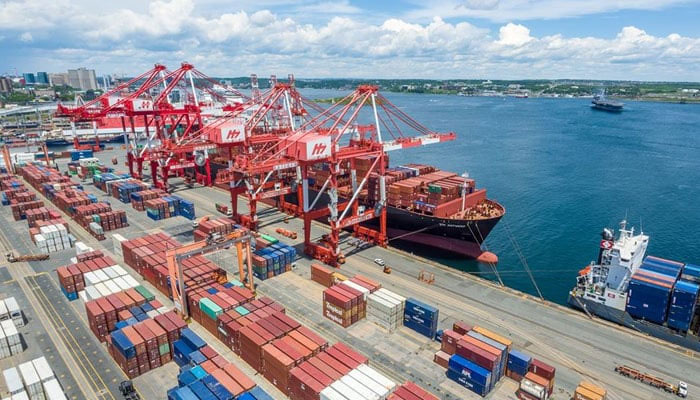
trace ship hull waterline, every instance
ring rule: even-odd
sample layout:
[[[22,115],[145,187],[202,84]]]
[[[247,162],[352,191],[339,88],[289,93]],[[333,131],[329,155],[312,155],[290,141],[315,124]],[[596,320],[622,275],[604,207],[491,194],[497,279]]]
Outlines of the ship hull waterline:
[[[636,319],[625,311],[613,308],[570,293],[567,302],[570,307],[584,312],[586,311],[591,314],[606,320],[676,345],[693,350],[700,353],[700,337],[691,334],[683,335],[676,332],[664,326],[647,321]]]

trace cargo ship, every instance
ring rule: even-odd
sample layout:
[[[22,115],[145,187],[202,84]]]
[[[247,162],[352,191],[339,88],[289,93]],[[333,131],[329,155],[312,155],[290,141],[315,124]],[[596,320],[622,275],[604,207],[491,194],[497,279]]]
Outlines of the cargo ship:
[[[624,104],[620,102],[612,100],[607,99],[604,92],[594,96],[590,106],[594,109],[610,112],[622,112],[623,110]]]
[[[652,256],[645,256],[650,237],[640,232],[636,236],[633,229],[627,229],[625,220],[620,225],[618,238],[614,238],[614,232],[606,227],[603,232],[597,261],[579,271],[576,285],[569,293],[568,304],[574,308],[674,344],[696,351],[700,351],[700,338],[697,333],[700,328],[700,308],[698,304],[700,285],[700,266],[688,264]]]
[[[409,164],[386,169],[387,232],[389,240],[400,240],[446,251],[456,255],[472,258],[484,263],[495,263],[499,260],[496,255],[482,249],[482,244],[505,213],[505,208],[497,202],[487,198],[485,189],[477,189],[473,179],[450,172],[442,171],[431,165]],[[359,192],[358,199],[362,207],[373,207],[379,199],[379,176],[373,172],[368,178],[366,188]],[[321,163],[320,167],[310,170],[309,188],[311,198],[315,198],[329,175],[328,166]],[[350,170],[344,169],[338,177],[339,186],[338,201],[343,202],[352,196]],[[371,157],[356,159],[356,169],[358,178],[364,176],[374,161]],[[328,196],[322,196],[314,208],[317,209],[328,206]],[[293,203],[297,203],[297,194],[286,195],[285,200]],[[376,219],[362,224],[376,229],[377,225]]]

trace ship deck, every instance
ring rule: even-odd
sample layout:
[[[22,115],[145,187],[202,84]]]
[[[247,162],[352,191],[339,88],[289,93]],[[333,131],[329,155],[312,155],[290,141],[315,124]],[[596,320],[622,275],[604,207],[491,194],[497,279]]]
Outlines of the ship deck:
[[[551,364],[557,368],[554,399],[569,399],[581,379],[590,380],[608,389],[609,399],[671,399],[675,396],[616,374],[613,370],[617,364],[626,364],[672,381],[684,380],[689,384],[690,398],[700,398],[700,376],[691,372],[700,370],[700,354],[692,353],[601,320],[591,320],[585,314],[544,301],[395,249],[370,247],[358,250],[348,244],[349,236],[343,236],[342,251],[349,256],[339,272],[350,276],[359,273],[381,282],[385,287],[407,297],[415,297],[440,308],[440,329],[449,327],[457,319],[488,328],[513,340],[515,348]],[[321,302],[322,287],[309,279],[310,259],[300,258],[294,271],[259,283],[259,292],[281,302],[287,309],[288,313],[332,342],[342,340],[368,356],[371,364],[396,381],[413,380],[444,399],[476,399],[480,397],[446,378],[443,369],[431,361],[439,345],[403,327],[391,335],[366,319],[345,330],[322,317]],[[52,366],[63,363],[69,367],[59,370],[72,382],[71,393],[76,398],[115,399],[119,397],[116,387],[124,375],[88,330],[81,301],[67,302],[60,294],[54,269],[75,254],[73,249],[53,254],[48,261],[12,264],[0,263],[0,275],[6,283],[0,283],[3,293],[10,284],[31,299],[41,296],[30,285],[46,285],[42,292],[58,297],[53,302],[68,308],[56,314],[55,323],[68,325],[73,336],[96,348],[87,354],[54,334],[54,323],[45,318],[33,319],[28,328],[49,332],[48,339],[41,341],[40,333],[22,333],[38,340],[28,347],[44,348],[50,345],[57,349],[57,361],[48,360]],[[119,233],[129,239],[160,229],[185,242],[192,239],[191,222],[181,217],[154,222],[140,212],[86,184],[86,190],[111,203],[114,209],[127,211],[130,226],[107,234]],[[135,379],[136,386],[144,398],[164,398],[166,389],[177,384],[174,362]],[[198,187],[187,190],[177,190],[176,194],[195,202],[197,216],[218,215],[213,204],[228,202],[228,193],[217,189]],[[25,221],[12,223],[9,208],[2,207],[0,214],[0,231],[20,253],[31,249]],[[275,236],[276,226],[302,233],[302,222],[295,218],[284,224],[285,215],[260,204],[261,232]],[[260,376],[254,374],[246,364],[194,322],[193,328],[226,357],[277,398],[285,398]],[[112,256],[111,240],[99,242],[66,217],[79,240]],[[493,399],[513,399],[518,384],[504,377],[486,398]],[[210,257],[234,276],[232,255],[217,254]],[[35,300],[23,305],[30,312],[41,317],[48,306]],[[435,284],[429,285],[416,280],[418,273],[425,269],[435,274]],[[114,155],[124,162],[123,149],[95,154],[107,164]],[[394,271],[386,276],[373,260],[381,257]],[[314,223],[312,237],[318,238],[328,230],[323,224]],[[301,249],[301,240],[280,239]],[[146,283],[164,304],[172,304]],[[7,368],[12,359],[0,360],[0,368]],[[58,163],[64,171],[67,159]],[[572,270],[571,279],[574,284],[576,271]],[[135,271],[130,273],[141,282]]]

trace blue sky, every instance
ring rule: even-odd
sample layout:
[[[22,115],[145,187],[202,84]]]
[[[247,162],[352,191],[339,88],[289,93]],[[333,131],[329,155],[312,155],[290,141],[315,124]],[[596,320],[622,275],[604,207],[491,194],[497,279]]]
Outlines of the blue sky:
[[[274,0],[176,0],[101,2],[83,0],[4,0],[0,5],[0,74],[30,71],[56,72],[80,66],[95,68],[99,74],[110,73],[133,75],[149,69],[155,62],[175,67],[184,60],[211,76],[284,75],[292,73],[299,77],[417,78],[488,78],[492,79],[569,78],[686,81],[700,81],[700,0],[437,0],[433,1],[301,0],[293,2]]]

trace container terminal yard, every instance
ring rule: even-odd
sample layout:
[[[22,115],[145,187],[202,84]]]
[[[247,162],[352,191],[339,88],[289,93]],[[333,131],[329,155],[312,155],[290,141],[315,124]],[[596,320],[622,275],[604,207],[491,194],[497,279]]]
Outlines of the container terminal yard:
[[[447,219],[439,247],[459,243],[477,250],[489,232],[471,231],[471,222],[491,221],[489,231],[505,211],[472,182],[414,165],[392,173],[405,174],[389,181],[387,151],[452,141],[455,134],[433,132],[399,110],[371,86],[362,86],[329,109],[316,109],[293,88],[293,76],[264,93],[257,92],[257,78],[252,76],[253,93],[212,112],[217,96],[207,77],[186,63],[173,72],[160,65],[89,104],[74,108],[59,106],[58,113],[76,121],[118,114],[133,127],[137,118],[155,131],[125,133],[125,148],[76,145],[67,158],[55,157],[56,171],[34,156],[5,149],[0,239],[7,256],[0,269],[3,298],[14,297],[24,311],[24,324],[17,327],[22,344],[20,352],[12,328],[4,332],[11,349],[1,361],[0,397],[23,390],[13,382],[12,367],[44,355],[68,398],[224,399],[300,399],[515,399],[658,399],[686,395],[698,399],[700,361],[696,353],[446,267],[387,246],[396,211],[412,220]],[[169,92],[175,87],[191,95],[180,96],[189,104],[170,104]],[[470,255],[484,262],[495,263],[495,255],[470,251]],[[328,204],[316,204],[312,191],[330,193]],[[23,373],[24,389],[41,392]],[[433,224],[416,231],[434,239]],[[357,246],[358,238],[377,246]],[[188,326],[175,312],[191,317]],[[330,226],[317,221],[331,215]],[[124,385],[130,379],[136,392]]]
[[[671,381],[686,381],[689,387],[689,398],[698,398],[692,389],[700,386],[696,372],[700,364],[698,355],[602,321],[591,322],[585,315],[444,267],[391,248],[371,247],[352,254],[345,238],[342,245],[348,249],[347,261],[339,271],[348,276],[360,274],[375,280],[396,293],[425,300],[440,309],[439,327],[449,327],[458,320],[485,327],[512,340],[514,347],[557,368],[553,398],[568,399],[583,378],[608,389],[608,398],[631,399],[654,399],[675,397],[655,388],[614,373],[616,365],[625,364]],[[89,329],[82,300],[68,301],[61,292],[55,270],[76,254],[74,248],[52,253],[49,260],[5,264],[1,267],[3,294],[14,296],[22,306],[27,322],[20,330],[27,349],[18,356],[0,361],[2,370],[43,354],[50,362],[69,398],[120,399],[119,383],[127,378]],[[320,303],[323,287],[310,279],[310,266],[314,261],[301,256],[293,271],[258,283],[258,294],[268,296],[286,307],[287,313],[331,342],[343,341],[368,357],[372,366],[395,382],[414,381],[440,398],[464,399],[481,397],[445,377],[445,370],[433,362],[433,356],[441,345],[404,327],[390,333],[366,319],[345,329],[323,317]],[[125,210],[130,226],[114,231],[128,239],[163,230],[183,242],[192,238],[192,222],[179,216],[157,222],[86,183],[85,191],[110,202],[115,210]],[[172,362],[134,379],[134,386],[144,399],[165,398],[167,390],[177,383],[177,366]],[[5,249],[27,254],[37,251],[27,234],[24,221],[14,221],[8,207],[2,207],[2,243]],[[286,397],[196,322],[191,327],[211,346],[277,399]],[[109,240],[99,241],[64,214],[76,239],[110,256],[131,273],[164,304],[173,304],[118,258]],[[198,215],[217,215],[214,203],[227,201],[228,193],[214,188],[198,187],[175,192],[179,196],[194,202]],[[299,232],[302,222],[295,219],[284,222],[286,215],[264,206],[260,213],[260,232],[275,236],[277,227]],[[518,384],[504,377],[487,397],[495,399],[514,399]],[[235,277],[235,259],[229,253],[210,256]],[[435,274],[434,283],[428,284],[416,278],[423,269]],[[372,261],[381,257],[393,269],[388,276]],[[98,153],[103,160],[124,156],[119,149]],[[67,161],[58,159],[58,169],[65,171]],[[286,242],[298,246],[300,241],[285,238]],[[51,202],[39,195],[46,205]]]

